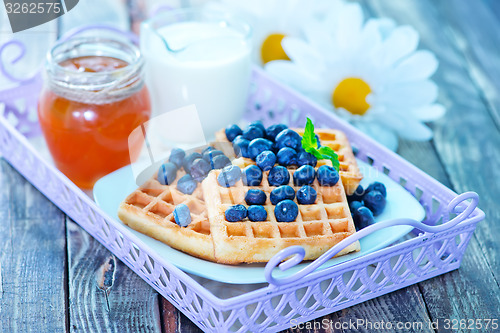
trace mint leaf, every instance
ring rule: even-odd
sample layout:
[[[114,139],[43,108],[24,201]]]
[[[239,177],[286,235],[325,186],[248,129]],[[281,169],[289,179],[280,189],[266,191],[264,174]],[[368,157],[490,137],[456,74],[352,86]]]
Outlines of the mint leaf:
[[[302,138],[301,143],[304,150],[309,153],[315,156],[319,160],[324,159],[328,159],[332,162],[332,166],[338,171],[340,166],[337,155],[334,150],[327,146],[323,146],[318,149],[317,147],[318,143],[314,131],[314,126],[311,120],[307,118],[305,129]]]
[[[328,159],[332,162],[332,166],[338,171],[339,171],[340,164],[339,163],[338,156],[335,152],[334,150],[329,147],[325,146],[323,146],[319,148],[319,152],[323,157],[323,159]]]
[[[310,153],[313,153],[309,150],[311,150],[311,148],[316,149],[317,145],[317,140],[314,133],[314,126],[312,122],[308,117],[307,119],[305,128],[301,143],[304,150]]]

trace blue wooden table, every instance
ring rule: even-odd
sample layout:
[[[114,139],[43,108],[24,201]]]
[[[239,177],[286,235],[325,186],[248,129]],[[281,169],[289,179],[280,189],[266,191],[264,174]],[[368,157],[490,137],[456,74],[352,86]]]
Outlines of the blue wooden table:
[[[432,142],[419,143],[402,141],[398,153],[457,192],[476,191],[480,196],[480,207],[486,212],[486,220],[479,223],[459,270],[443,275],[318,319],[300,329],[290,331],[330,331],[323,323],[336,322],[347,323],[361,319],[368,323],[358,329],[369,333],[369,323],[392,322],[394,326],[385,332],[482,332],[495,331],[493,324],[479,329],[470,325],[472,319],[485,323],[489,319],[500,321],[500,207],[500,57],[500,0],[361,0],[368,15],[390,17],[400,24],[411,24],[421,33],[421,47],[433,50],[440,61],[440,68],[433,78],[440,88],[439,100],[448,110],[446,117],[433,125],[435,136]],[[0,160],[0,332],[98,332],[103,331],[126,332],[199,332],[192,323],[123,264],[116,261],[115,277],[107,295],[98,287],[103,273],[102,266],[114,261],[113,255],[91,237],[35,189],[6,162]],[[402,328],[395,327],[397,323],[407,324]],[[352,331],[345,325],[345,332]]]

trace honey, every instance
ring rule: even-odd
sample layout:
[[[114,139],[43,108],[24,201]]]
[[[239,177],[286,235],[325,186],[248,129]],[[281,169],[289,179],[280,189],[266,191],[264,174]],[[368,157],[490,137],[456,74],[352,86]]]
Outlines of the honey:
[[[65,59],[54,64],[58,71],[64,73],[62,81],[46,85],[39,99],[38,108],[39,122],[56,167],[78,186],[89,190],[98,179],[109,173],[134,161],[137,157],[143,142],[136,140],[129,145],[129,136],[133,130],[149,120],[151,109],[148,91],[141,78],[129,79],[137,74],[127,69],[132,65],[124,60],[109,56],[93,55]],[[117,78],[118,82],[111,82]],[[86,77],[81,79],[79,75]]]

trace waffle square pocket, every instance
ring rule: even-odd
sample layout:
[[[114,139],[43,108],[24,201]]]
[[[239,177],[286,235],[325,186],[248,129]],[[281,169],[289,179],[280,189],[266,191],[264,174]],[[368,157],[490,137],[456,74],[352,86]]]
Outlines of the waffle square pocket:
[[[299,214],[294,222],[277,222],[274,212],[275,206],[271,204],[269,197],[274,187],[269,185],[267,178],[268,172],[264,172],[262,181],[260,186],[245,186],[240,179],[233,187],[226,187],[220,186],[217,180],[220,170],[213,170],[202,183],[204,197],[210,223],[210,230],[214,246],[214,255],[217,262],[229,264],[261,262],[267,262],[277,253],[284,248],[294,245],[303,246],[306,251],[305,261],[315,259],[339,242],[355,232],[354,224],[350,213],[346,196],[341,180],[334,186],[320,186],[317,178],[312,185],[318,194],[315,204],[308,205],[298,204]],[[263,206],[267,212],[267,220],[258,222],[253,222],[247,219],[239,222],[228,222],[225,217],[225,210],[234,205],[241,204],[245,205],[245,193],[250,189],[260,189],[266,193],[267,200]],[[350,252],[359,251],[359,242],[355,242],[342,251],[337,255],[342,255]],[[295,170],[289,169],[290,177],[290,184],[296,192],[300,187],[293,185],[293,174]]]

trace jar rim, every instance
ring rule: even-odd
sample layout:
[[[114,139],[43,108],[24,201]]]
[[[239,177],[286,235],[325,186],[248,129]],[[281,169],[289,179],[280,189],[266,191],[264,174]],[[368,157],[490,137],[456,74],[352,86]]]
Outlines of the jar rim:
[[[57,69],[59,70],[77,73],[77,72],[69,68],[60,65],[61,62],[65,60],[78,57],[83,55],[63,57],[55,52],[62,52],[70,50],[74,50],[82,45],[87,44],[98,43],[108,45],[116,45],[122,47],[133,55],[133,61],[129,61],[121,59],[127,62],[127,66],[104,72],[78,72],[78,74],[92,76],[99,75],[105,73],[111,73],[115,74],[122,71],[126,71],[127,67],[137,66],[141,64],[143,61],[141,53],[138,47],[133,44],[133,43],[107,37],[91,36],[84,37],[76,37],[57,43],[51,48],[47,54],[47,64],[54,64]],[[109,56],[105,54],[89,54],[87,55],[104,56]],[[63,51],[59,49],[64,47]]]
[[[46,72],[51,86],[56,93],[73,100],[90,100],[96,103],[102,103],[125,98],[142,88],[143,83],[142,74],[144,61],[139,48],[130,42],[118,39],[98,36],[73,37],[72,38],[54,45],[47,54],[46,63]],[[79,72],[61,65],[64,60],[77,58],[83,56],[101,56],[117,58],[127,63],[125,67],[99,72]]]

